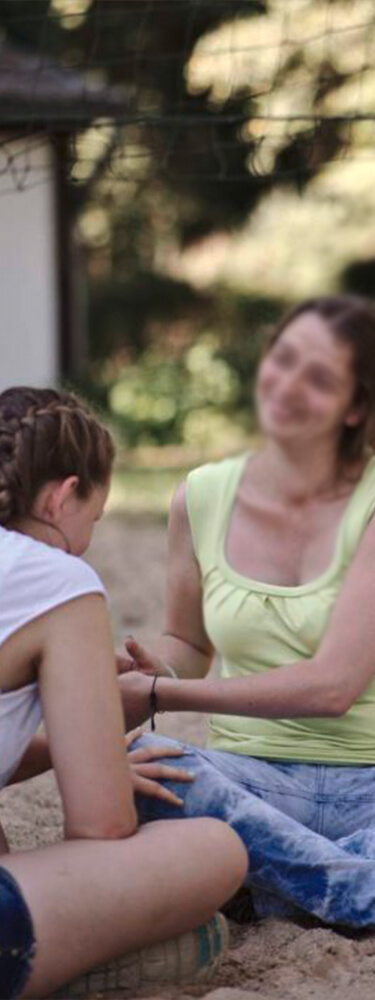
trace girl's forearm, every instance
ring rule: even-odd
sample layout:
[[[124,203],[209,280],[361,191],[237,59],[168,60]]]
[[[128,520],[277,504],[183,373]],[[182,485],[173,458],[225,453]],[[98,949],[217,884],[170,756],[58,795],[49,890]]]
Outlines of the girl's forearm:
[[[296,663],[262,674],[233,679],[218,679],[210,677],[202,680],[191,680],[184,682],[160,678],[157,683],[157,693],[158,707],[160,711],[191,711],[241,716],[269,718],[318,717],[334,717],[344,714],[347,708],[343,703],[341,694],[327,672],[320,670],[314,662],[310,660]]]

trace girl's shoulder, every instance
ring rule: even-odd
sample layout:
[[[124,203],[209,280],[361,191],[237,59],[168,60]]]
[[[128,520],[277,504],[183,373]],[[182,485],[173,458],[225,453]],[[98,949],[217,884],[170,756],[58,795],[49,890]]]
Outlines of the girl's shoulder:
[[[78,581],[97,582],[104,591],[103,585],[93,568],[82,558],[68,553],[57,547],[52,546],[19,532],[0,527],[0,576],[16,577],[20,580],[24,576],[31,574],[38,578],[42,579],[57,571],[60,581]]]
[[[13,633],[38,616],[78,597],[94,593],[105,595],[105,589],[99,577],[92,567],[82,559],[17,532],[0,528],[0,644]]]

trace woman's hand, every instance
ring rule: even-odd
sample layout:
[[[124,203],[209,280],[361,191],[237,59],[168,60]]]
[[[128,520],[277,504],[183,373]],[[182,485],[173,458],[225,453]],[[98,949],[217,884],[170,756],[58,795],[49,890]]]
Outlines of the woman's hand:
[[[161,799],[174,805],[180,806],[184,803],[174,792],[159,783],[158,779],[192,782],[195,776],[189,771],[159,763],[159,758],[171,757],[172,758],[184,756],[184,749],[168,746],[148,746],[133,750],[129,750],[133,743],[142,733],[142,729],[138,728],[126,735],[125,740],[128,751],[128,760],[130,767],[131,778],[134,792]]]
[[[125,642],[125,655],[118,654],[116,657],[117,670],[119,674],[127,673],[133,671],[138,671],[144,674],[152,676],[156,675],[161,676],[169,676],[173,675],[173,671],[157,656],[151,653],[131,636],[128,636]]]

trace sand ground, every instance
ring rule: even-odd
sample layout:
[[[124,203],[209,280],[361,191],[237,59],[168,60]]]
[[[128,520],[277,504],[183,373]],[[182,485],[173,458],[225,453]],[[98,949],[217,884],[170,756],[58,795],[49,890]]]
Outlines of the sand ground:
[[[133,991],[131,997],[153,996],[155,1000],[186,1000],[191,997],[208,997],[212,1000],[292,1000],[373,1000],[375,987],[375,935],[365,934],[353,939],[324,928],[305,929],[288,922],[273,920],[246,926],[231,925],[231,950],[215,977],[206,987],[189,986],[162,989],[157,992]],[[109,591],[117,644],[127,632],[146,639],[156,633],[162,620],[166,547],[165,527],[161,522],[130,518],[120,514],[109,514],[99,526],[88,557],[103,579]],[[25,848],[56,840],[61,834],[61,814],[59,800],[53,776],[47,775],[2,793],[1,816],[12,846]],[[157,731],[201,744],[205,741],[205,720],[195,715],[187,714],[179,717],[160,717]],[[129,993],[114,994],[118,1000],[129,1000]]]

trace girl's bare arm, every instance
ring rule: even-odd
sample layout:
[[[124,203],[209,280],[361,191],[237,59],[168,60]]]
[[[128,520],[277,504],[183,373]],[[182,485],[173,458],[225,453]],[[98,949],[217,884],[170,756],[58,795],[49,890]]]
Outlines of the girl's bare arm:
[[[51,757],[63,802],[66,837],[71,838],[119,838],[128,836],[136,830],[136,816],[128,764],[124,744],[124,719],[116,672],[110,621],[105,601],[101,595],[93,594],[75,599],[55,609],[44,617],[39,679],[44,718]]]

